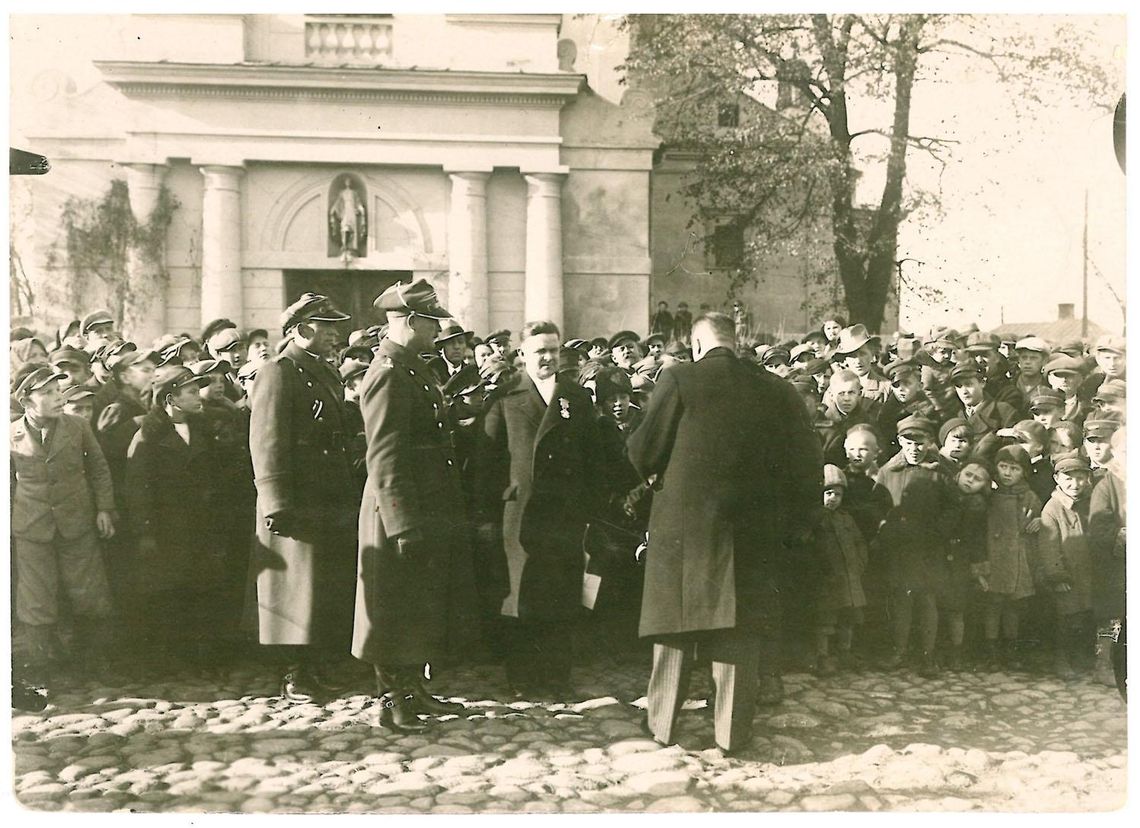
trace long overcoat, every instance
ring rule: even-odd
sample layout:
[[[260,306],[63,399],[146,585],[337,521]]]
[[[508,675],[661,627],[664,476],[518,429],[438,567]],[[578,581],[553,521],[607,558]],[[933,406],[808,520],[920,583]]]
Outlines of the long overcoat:
[[[596,412],[587,390],[559,376],[549,405],[545,404],[533,380],[523,372],[517,384],[493,402],[486,413],[476,449],[477,491],[482,496],[480,510],[485,519],[501,525],[510,589],[500,609],[502,615],[526,621],[572,620],[580,611],[584,568],[583,537],[586,524],[595,511],[600,487]]]
[[[943,564],[947,540],[943,528],[946,522],[946,514],[955,505],[951,462],[934,452],[922,463],[910,465],[901,452],[884,464],[877,475],[876,483],[888,492],[893,504],[875,540],[876,553],[885,559],[888,583],[893,589],[938,591],[943,585]]]
[[[1041,515],[1041,501],[1024,480],[1010,488],[999,487],[990,497],[987,515],[987,550],[988,572],[987,579],[990,591],[996,594],[1006,595],[1015,600],[1028,597],[1035,593],[1032,574],[1037,553],[1036,536],[1026,531],[1027,522]]]
[[[171,590],[202,591],[215,587],[221,576],[221,533],[211,501],[209,485],[218,478],[221,465],[208,425],[202,415],[188,418],[190,441],[189,446],[177,433],[164,409],[154,408],[145,416],[128,449],[125,498],[135,539],[149,537],[155,540],[154,551],[144,557],[136,548],[129,557],[131,582],[134,591],[141,594]]]
[[[1058,615],[1069,615],[1093,609],[1093,565],[1088,533],[1090,498],[1087,494],[1076,501],[1056,488],[1040,514],[1042,523],[1037,539],[1041,567],[1045,583],[1052,587],[1065,583],[1071,588],[1066,592],[1052,592]]]
[[[1100,619],[1112,619],[1121,617],[1125,610],[1126,564],[1126,546],[1120,531],[1126,527],[1126,500],[1124,480],[1111,470],[1095,486],[1090,497],[1089,516],[1089,535],[1094,567],[1094,607]]]
[[[643,421],[627,442],[630,459],[643,478],[658,477],[650,517],[639,634],[644,637],[732,628],[757,633],[767,621],[784,543],[792,534],[805,539],[821,497],[822,477],[821,449],[801,400],[790,384],[770,373],[742,362],[728,348],[713,348],[697,362],[678,364],[662,369]]]
[[[265,363],[259,371],[252,390],[250,449],[257,491],[256,536],[250,569],[256,579],[259,639],[262,644],[300,645],[311,644],[347,650],[351,639],[356,563],[356,527],[358,496],[346,447],[343,390],[338,373],[326,362],[291,342],[280,354]],[[287,513],[296,524],[289,536],[270,533],[264,518]]]
[[[361,383],[360,403],[366,439],[367,480],[359,514],[359,549],[352,651],[356,657],[385,667],[419,664],[462,653],[478,626],[472,557],[464,498],[441,393],[423,359],[403,346],[385,338]],[[419,541],[401,551],[397,536],[411,532]]]

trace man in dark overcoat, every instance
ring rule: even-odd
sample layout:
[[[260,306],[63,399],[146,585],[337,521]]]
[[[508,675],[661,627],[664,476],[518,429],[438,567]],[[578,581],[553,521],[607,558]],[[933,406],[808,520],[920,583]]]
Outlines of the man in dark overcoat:
[[[695,361],[663,369],[643,422],[628,440],[629,458],[644,479],[657,478],[650,519],[640,627],[640,637],[653,639],[653,666],[648,689],[648,728],[659,743],[673,743],[676,719],[685,697],[690,670],[697,652],[712,662],[715,685],[715,743],[725,752],[736,752],[749,744],[755,703],[761,631],[767,622],[782,546],[805,538],[823,485],[821,451],[801,400],[786,381],[745,363],[736,356],[733,318],[715,311],[698,317],[691,331]]]
[[[289,341],[279,354],[261,366],[253,385],[250,444],[257,494],[257,530],[251,569],[256,578],[259,643],[284,646],[288,668],[282,683],[282,696],[304,702],[329,691],[316,671],[319,660],[347,651],[351,640],[358,494],[346,445],[349,436],[344,413],[343,384],[327,358],[336,346],[338,335],[334,323],[349,318],[321,294],[305,294],[282,313],[282,332]]]
[[[462,705],[440,701],[423,684],[430,665],[450,652],[462,651],[464,638],[478,628],[473,569],[464,499],[442,394],[420,353],[430,348],[442,318],[448,318],[429,282],[420,280],[410,285],[397,283],[378,297],[373,305],[388,316],[389,329],[361,383],[360,404],[365,429],[367,480],[359,515],[359,553],[352,655],[373,665],[382,702],[380,725],[399,731],[423,730],[415,714],[461,712]]]
[[[560,343],[558,327],[550,321],[528,322],[521,333],[521,351],[526,369],[516,385],[488,407],[476,450],[476,490],[479,501],[481,540],[502,537],[511,591],[502,602],[500,614],[518,622],[509,623],[506,663],[507,678],[517,695],[550,692],[557,696],[569,693],[572,661],[570,627],[581,612],[584,559],[581,541],[599,489],[599,442],[595,410],[588,391],[557,374]]]

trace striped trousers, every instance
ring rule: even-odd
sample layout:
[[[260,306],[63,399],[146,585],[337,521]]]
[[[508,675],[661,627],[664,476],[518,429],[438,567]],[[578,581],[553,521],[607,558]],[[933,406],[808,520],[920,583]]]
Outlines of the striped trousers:
[[[735,751],[747,746],[751,740],[758,678],[760,643],[757,634],[729,629],[714,631],[663,636],[656,639],[653,648],[653,664],[647,692],[649,727],[656,739],[671,745],[678,715],[686,698],[692,667],[698,656],[711,662],[715,687],[714,728],[716,744],[724,751]]]

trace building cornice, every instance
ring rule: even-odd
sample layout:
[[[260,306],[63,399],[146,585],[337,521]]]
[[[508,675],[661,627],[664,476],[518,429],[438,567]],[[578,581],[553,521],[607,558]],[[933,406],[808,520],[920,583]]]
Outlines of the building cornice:
[[[325,67],[267,64],[182,64],[157,62],[96,61],[96,65],[108,83],[131,98],[209,98],[295,101],[299,99],[336,102],[392,101],[544,107],[559,107],[578,94],[585,81],[584,75],[557,73],[489,72],[349,67]]]

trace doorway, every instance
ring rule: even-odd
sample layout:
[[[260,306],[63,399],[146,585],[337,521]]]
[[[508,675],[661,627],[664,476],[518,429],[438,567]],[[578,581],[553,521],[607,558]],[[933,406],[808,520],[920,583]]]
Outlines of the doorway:
[[[351,315],[351,319],[339,324],[343,336],[354,330],[386,322],[384,316],[375,310],[372,303],[379,294],[398,281],[411,282],[412,271],[350,270],[284,270],[285,306],[290,305],[307,291],[328,296],[337,308]]]

